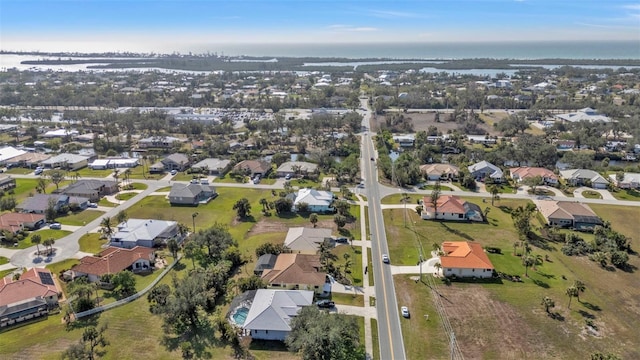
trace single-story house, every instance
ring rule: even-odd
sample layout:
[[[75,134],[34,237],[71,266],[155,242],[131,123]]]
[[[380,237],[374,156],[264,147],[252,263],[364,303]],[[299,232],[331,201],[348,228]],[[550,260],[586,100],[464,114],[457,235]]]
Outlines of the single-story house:
[[[473,221],[480,222],[484,221],[481,208],[476,204],[466,201],[461,200],[459,197],[451,195],[441,195],[436,202],[437,210],[433,205],[430,197],[423,197],[423,210],[421,214],[422,219],[430,220],[469,221]]]
[[[313,163],[301,161],[290,161],[284,163],[278,167],[277,172],[277,176],[280,177],[301,175],[305,176],[311,173],[315,173],[318,169],[318,165]]]
[[[81,209],[87,209],[90,199],[86,197],[70,196],[63,194],[36,194],[33,196],[25,199],[20,204],[16,206],[16,211],[23,213],[45,214],[47,209],[52,205],[55,211],[60,211],[65,206],[74,206],[71,204],[76,204]]]
[[[440,257],[440,263],[442,267],[442,272],[444,276],[489,278],[493,276],[494,267],[485,252],[480,243],[468,241],[461,241],[459,242],[443,242],[442,249],[445,255]]]
[[[567,227],[581,230],[592,231],[595,226],[602,226],[603,222],[590,208],[587,204],[576,202],[564,201],[541,200],[537,202],[537,207],[549,226]]]
[[[233,171],[239,173],[245,173],[253,179],[257,174],[263,177],[267,175],[272,169],[271,165],[268,162],[259,160],[243,160],[237,164],[233,167]]]
[[[214,187],[207,185],[188,183],[190,184],[174,183],[171,188],[168,198],[171,205],[197,205],[200,203],[206,203],[217,196],[217,193]]]
[[[0,175],[0,190],[5,191],[7,191],[16,187],[16,181],[13,177],[6,175]]]
[[[10,275],[0,279],[0,328],[6,327],[39,317],[48,315],[50,309],[57,308],[60,290],[56,285],[52,274],[49,270],[42,268],[32,268],[21,275],[19,280],[14,281]]]
[[[277,256],[273,269],[265,269],[262,273],[261,278],[272,287],[278,287],[280,288],[310,290],[318,294],[327,294],[331,293],[331,284],[327,279],[327,274],[320,271],[321,267],[320,259],[319,255],[282,253]]]
[[[454,180],[458,178],[460,169],[457,166],[449,164],[443,164],[438,163],[434,164],[426,164],[419,167],[421,172],[427,180],[435,181],[440,180]]]
[[[196,172],[205,173],[208,175],[218,175],[223,174],[227,172],[231,161],[229,160],[214,158],[207,158],[191,166],[191,169]]]
[[[20,230],[24,229],[33,230],[38,229],[44,225],[46,221],[45,216],[41,214],[27,213],[5,213],[0,215],[0,229],[4,230],[9,231],[14,234]]]
[[[318,190],[307,188],[300,189],[295,193],[289,194],[288,197],[292,199],[293,202],[292,211],[298,211],[300,204],[306,204],[309,212],[322,213],[329,213],[334,212],[334,208],[332,206],[334,199],[334,194],[329,191]]]
[[[468,167],[469,172],[474,178],[478,180],[482,180],[486,178],[491,178],[495,182],[502,182],[504,179],[504,175],[502,170],[498,167],[486,161],[481,161]]]
[[[99,170],[121,168],[133,168],[139,165],[138,159],[134,158],[107,158],[105,159],[97,159],[92,162],[89,167],[94,170]]]
[[[119,191],[118,182],[109,180],[79,180],[69,185],[69,186],[62,190],[62,193],[69,196],[84,197],[95,202],[99,201],[101,197],[115,193]]]
[[[560,171],[562,178],[566,179],[569,184],[573,186],[589,186],[598,189],[605,189],[608,187],[609,183],[605,178],[595,171],[587,169],[570,169]]]
[[[163,163],[159,161],[149,166],[149,172],[152,173],[162,173],[165,171],[165,167]]]
[[[243,326],[244,330],[248,331],[253,339],[272,340],[277,340],[284,341],[291,330],[290,322],[292,318],[296,316],[302,307],[312,305],[314,295],[313,291],[295,290],[258,289],[254,297]]]
[[[610,174],[609,177],[612,183],[614,183],[618,188],[625,189],[636,189],[640,188],[640,173],[631,173],[625,172],[623,179],[619,181],[616,174]]]
[[[316,254],[318,251],[321,244],[327,241],[333,241],[331,234],[331,229],[323,228],[291,227],[288,231],[284,243],[285,246],[293,252],[305,254]]]
[[[264,271],[266,270],[273,269],[277,258],[277,255],[271,254],[263,254],[257,259],[255,268],[254,269],[254,274],[260,276],[261,276]]]
[[[154,136],[138,140],[138,146],[141,148],[169,148],[173,147],[175,143],[183,143],[189,140],[182,138],[178,138],[170,136]]]
[[[175,221],[170,221],[150,219],[129,219],[117,225],[115,233],[111,237],[110,245],[114,247],[127,248],[129,249],[140,246],[151,248],[158,243],[166,243],[167,240],[174,238],[180,243],[182,239],[178,235],[178,223]]]
[[[179,171],[183,171],[188,168],[190,164],[190,160],[188,156],[184,154],[180,153],[176,153],[168,155],[160,162],[164,165],[164,169],[168,171],[175,170]]]
[[[77,154],[63,153],[40,162],[43,167],[52,169],[59,168],[71,171],[75,171],[85,167],[89,164],[88,163],[89,157],[78,155]]]
[[[558,176],[552,171],[548,169],[539,167],[517,167],[515,168],[510,168],[510,174],[511,178],[517,182],[521,182],[523,180],[527,178],[539,176],[541,177],[544,184],[551,185],[558,185]]]
[[[79,277],[86,276],[90,282],[96,282],[100,280],[100,277],[106,274],[114,274],[124,270],[129,270],[133,272],[143,272],[152,271],[155,263],[155,253],[153,248],[137,246],[131,249],[115,247],[109,247],[98,254],[98,256],[86,256],[80,259],[80,264],[73,266],[70,270],[72,279]]]
[[[6,164],[12,159],[16,157],[24,154],[28,152],[27,151],[19,149],[10,146],[7,146],[0,148],[0,165],[2,165]]]
[[[12,158],[6,161],[7,166],[21,167],[32,168],[37,166],[43,162],[51,158],[52,155],[35,152],[28,152],[21,155]]]
[[[563,114],[559,114],[555,115],[557,119],[568,122],[579,122],[583,121],[592,122],[600,122],[607,123],[611,121],[611,119],[605,115],[601,115],[591,108],[583,108],[575,112]]]

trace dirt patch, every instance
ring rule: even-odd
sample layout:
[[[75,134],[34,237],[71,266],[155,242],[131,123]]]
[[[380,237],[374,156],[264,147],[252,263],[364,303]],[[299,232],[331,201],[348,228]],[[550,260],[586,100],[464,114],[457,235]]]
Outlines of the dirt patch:
[[[61,338],[54,341],[43,344],[39,344],[19,350],[21,351],[11,355],[11,359],[18,360],[28,360],[42,358],[46,355],[49,354],[59,353],[67,349],[74,341],[67,339]]]
[[[247,234],[248,237],[260,234],[278,232],[287,232],[290,227],[313,227],[310,222],[302,224],[292,225],[281,222],[276,218],[263,218],[254,225]],[[332,232],[337,232],[337,226],[333,220],[321,220],[316,223],[316,228],[328,228],[332,229]],[[344,229],[348,230],[352,230],[359,226],[359,222],[353,222],[345,225]]]
[[[481,359],[485,358],[500,359],[525,359],[534,354],[536,359],[547,359],[557,355],[556,351],[548,346],[540,347],[540,334],[532,328],[517,310],[508,304],[499,301],[493,298],[489,292],[480,286],[471,285],[462,287],[454,286],[449,287],[441,286],[439,288],[445,308],[461,349],[466,359]]]
[[[454,122],[446,121],[450,115],[442,113],[439,116],[439,122],[435,122],[436,112],[418,113],[410,113],[404,114],[406,118],[410,118],[415,132],[422,131],[427,131],[431,126],[435,126],[441,133],[445,134],[453,130],[458,129],[458,124]],[[493,136],[501,134],[491,125],[495,122],[498,122],[503,118],[498,115],[485,113],[481,118],[486,122],[478,126]],[[375,120],[372,119],[372,127],[375,131],[379,130],[379,126],[385,122],[385,116],[377,116]]]

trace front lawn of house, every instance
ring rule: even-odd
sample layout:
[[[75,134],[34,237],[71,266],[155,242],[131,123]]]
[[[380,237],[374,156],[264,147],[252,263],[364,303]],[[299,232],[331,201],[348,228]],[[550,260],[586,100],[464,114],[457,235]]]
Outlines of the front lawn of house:
[[[415,248],[415,238],[421,238],[430,251],[432,242],[472,240],[501,249],[501,254],[487,254],[497,271],[521,277],[522,282],[512,282],[504,279],[493,282],[453,282],[448,286],[437,279],[437,288],[462,351],[466,358],[486,358],[499,359],[522,358],[534,352],[538,358],[554,358],[560,355],[566,358],[588,358],[594,351],[611,352],[626,358],[640,357],[639,348],[619,347],[619,343],[638,343],[640,338],[633,321],[640,316],[639,308],[626,306],[640,296],[640,280],[634,270],[627,272],[618,269],[607,271],[585,257],[571,257],[561,254],[561,244],[544,241],[531,243],[533,255],[540,255],[543,261],[534,268],[529,268],[527,278],[520,256],[515,256],[513,244],[518,238],[509,213],[516,206],[525,205],[526,201],[504,199],[490,207],[488,224],[423,221],[416,222],[416,235],[405,229],[399,209],[384,210],[391,259],[395,263],[415,264],[416,251],[405,251],[401,248]],[[447,357],[447,338],[440,338],[442,330],[428,286],[414,282],[408,274],[394,276],[399,305],[408,305],[413,317],[407,321],[402,318],[403,333],[408,359],[421,359],[424,353],[433,354],[433,358]],[[637,208],[609,205],[589,204],[591,208],[606,221],[610,221],[613,229],[629,237],[633,249],[640,248],[636,222]],[[568,307],[569,299],[565,292],[575,279],[585,283],[586,291]],[[550,312],[559,314],[554,318],[548,316],[540,303],[545,295],[555,300],[555,307]],[[586,330],[586,321],[590,317],[597,327],[595,336]],[[640,258],[631,255],[629,263],[636,270],[640,264]],[[436,334],[427,336],[431,341],[424,341],[424,335],[435,322]],[[593,234],[579,233],[588,242],[593,238]],[[533,228],[540,226],[535,216],[532,222]],[[475,199],[467,199],[486,207]],[[430,315],[426,322],[422,315]],[[413,334],[422,334],[417,339]]]
[[[69,215],[60,216],[56,217],[56,221],[64,225],[83,226],[92,221],[96,219],[104,214],[104,212],[96,210],[91,210],[87,209],[87,210],[80,211]]]

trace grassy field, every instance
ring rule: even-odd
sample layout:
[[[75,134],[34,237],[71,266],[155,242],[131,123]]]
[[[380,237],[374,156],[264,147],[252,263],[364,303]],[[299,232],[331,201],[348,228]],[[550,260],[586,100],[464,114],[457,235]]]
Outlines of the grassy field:
[[[374,360],[379,360],[380,358],[379,344],[378,333],[378,329],[377,320],[372,318],[371,320],[370,318],[371,323],[372,341],[373,354],[372,355]]]
[[[135,182],[128,185],[131,187],[127,189],[129,190],[146,190],[148,187],[148,185],[143,183],[138,183]]]
[[[636,201],[640,201],[640,191],[632,189],[620,190],[622,189],[618,190],[610,191],[611,193],[616,199],[621,200]]]
[[[595,199],[602,199],[602,195],[599,192],[590,190],[587,190],[582,192],[582,196],[586,198]]]
[[[420,190],[435,190],[435,186],[433,185],[424,185],[420,187]],[[440,185],[440,190],[443,191],[452,191],[454,190],[450,187],[445,185]]]
[[[381,204],[403,204],[402,200],[405,198],[408,198],[407,203],[407,209],[414,209],[417,205],[419,200],[423,200],[424,197],[429,195],[404,195],[399,193],[399,194],[388,195],[381,200]]]
[[[80,251],[95,254],[99,253],[102,249],[102,245],[107,243],[107,239],[100,239],[100,233],[89,233],[82,236],[79,240]]]
[[[55,219],[62,224],[66,225],[79,226],[83,226],[92,221],[105,214],[101,211],[93,210],[86,209],[88,210],[81,211],[70,215],[60,216]]]
[[[47,239],[52,238],[56,240],[71,234],[72,231],[47,229],[46,228],[38,231],[30,232],[28,236],[24,239],[18,242],[17,249],[24,249],[35,245],[31,241],[32,235],[38,233],[41,237],[42,241]],[[45,248],[41,244],[40,249],[42,250]]]
[[[367,248],[367,252],[368,268],[372,270],[368,270],[367,274],[369,281],[369,286],[374,286],[374,277],[373,273],[372,256],[372,252],[371,248]]]
[[[9,261],[9,259],[5,257],[0,256],[0,265],[7,264]]]
[[[8,269],[0,271],[0,278],[2,278],[6,276],[16,270],[16,268],[10,268],[12,269]]]
[[[503,254],[488,254],[497,271],[520,276],[524,282],[514,283],[506,280],[486,283],[467,283],[455,282],[448,286],[442,284],[437,287],[465,358],[482,358],[501,359],[528,358],[534,353],[536,359],[587,358],[595,351],[612,352],[624,358],[640,358],[640,349],[633,344],[640,344],[640,335],[635,329],[635,320],[639,318],[640,279],[635,272],[640,264],[638,256],[632,255],[629,262],[633,270],[629,272],[618,270],[607,271],[585,257],[568,257],[559,252],[561,244],[545,242],[532,243],[532,253],[548,259],[528,271],[528,278],[519,256],[514,256],[512,243],[517,237],[507,208],[525,204],[523,200],[501,200],[489,211],[489,224],[420,221],[416,225],[416,231],[430,249],[432,242],[450,240],[475,240],[486,246],[500,247]],[[421,317],[430,313],[429,322],[440,322],[435,314],[428,287],[413,281],[406,276],[396,276],[395,284],[399,305],[408,305],[412,313],[411,326],[403,320],[403,334],[409,359],[436,358],[447,357],[447,339],[437,337],[442,331],[441,325],[435,325],[436,337],[414,335],[428,333],[430,324]],[[590,205],[595,212],[605,220],[610,221],[614,229],[631,238],[632,249],[640,249],[640,239],[637,229],[637,208],[608,205]],[[414,235],[403,227],[401,213],[385,209],[390,255],[394,262],[413,258],[417,253],[400,249],[415,247]],[[586,291],[568,307],[569,299],[564,292],[576,279],[586,283]],[[540,302],[545,295],[555,300],[555,318],[547,316]],[[599,330],[591,334],[585,327],[587,318],[592,318]],[[588,242],[594,235],[579,233]]]

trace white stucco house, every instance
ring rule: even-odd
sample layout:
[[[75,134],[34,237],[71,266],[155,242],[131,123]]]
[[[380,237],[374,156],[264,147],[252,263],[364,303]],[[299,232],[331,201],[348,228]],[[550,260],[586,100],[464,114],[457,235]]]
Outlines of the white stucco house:
[[[484,221],[481,208],[476,204],[462,200],[456,196],[450,195],[444,195],[439,197],[435,208],[432,203],[430,197],[423,198],[423,210],[420,217],[425,220],[436,220],[459,221],[473,221],[480,222]]]
[[[296,193],[290,194],[293,201],[292,211],[298,211],[300,204],[304,203],[307,204],[309,212],[324,213],[330,213],[335,211],[332,205],[335,197],[333,193],[329,191],[323,191],[305,188],[306,189],[301,189]]]
[[[480,244],[476,242],[466,241],[458,242],[443,242],[442,249],[445,255],[440,257],[440,261],[443,275],[447,277],[453,276],[458,277],[466,277],[489,278],[493,276],[494,267]]]

